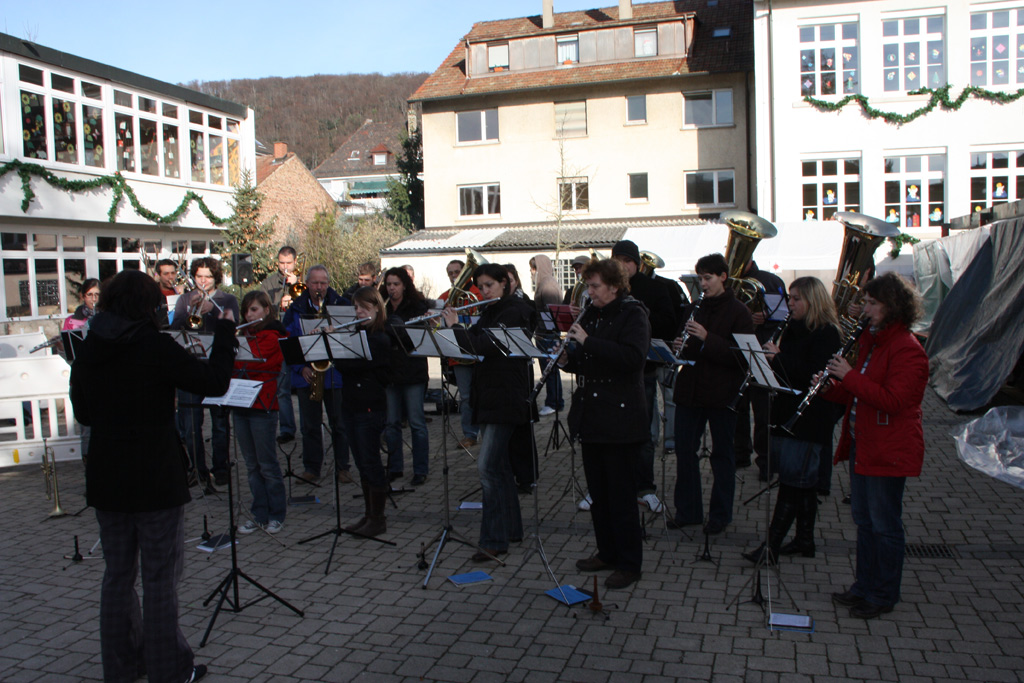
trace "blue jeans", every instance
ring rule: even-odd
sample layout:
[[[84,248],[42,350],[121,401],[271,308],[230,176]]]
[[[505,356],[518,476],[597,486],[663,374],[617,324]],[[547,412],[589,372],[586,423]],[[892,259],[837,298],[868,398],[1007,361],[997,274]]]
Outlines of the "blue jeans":
[[[851,510],[853,520],[857,526],[857,541],[855,581],[850,591],[873,605],[894,606],[900,599],[900,589],[905,546],[905,539],[902,521],[902,500],[906,478],[858,475],[855,470],[855,443],[850,448]]]
[[[286,510],[286,491],[276,451],[275,440],[278,412],[247,409],[235,409],[233,415],[238,445],[246,465],[249,487],[253,498],[250,510],[256,522],[264,526],[270,521],[284,522]]]
[[[644,385],[647,414],[651,428],[650,432],[651,437],[640,445],[639,457],[635,459],[635,482],[638,495],[643,495],[655,492],[654,471],[655,444],[658,438],[658,429],[653,418],[656,407],[657,385],[656,375],[644,375]]]
[[[818,481],[818,472],[821,455],[822,444],[784,436],[773,435],[771,437],[771,464],[774,472],[778,473],[780,483],[800,489],[807,489],[816,488]]]
[[[207,469],[203,436],[204,412],[203,397],[178,389],[177,428],[184,442],[194,469],[201,478],[208,476],[211,471],[215,473],[227,473],[230,435],[229,419],[227,410],[219,406],[209,406],[211,418],[211,435],[212,467]]]
[[[480,424],[480,448],[477,461],[481,484],[483,505],[479,545],[489,551],[507,551],[511,539],[520,539],[524,536],[518,496],[509,460],[508,444],[516,424]]]
[[[296,427],[294,411],[291,392],[291,375],[289,367],[283,363],[277,381],[277,396],[279,407],[279,416],[280,434],[294,436],[296,432]]]
[[[299,402],[300,422],[303,449],[302,460],[305,471],[320,477],[324,456],[321,430],[324,409],[326,409],[328,426],[330,427],[336,470],[349,470],[349,445],[341,418],[341,389],[324,389],[322,402],[311,401],[309,386],[297,390]]]
[[[677,407],[676,411],[676,439],[678,472],[674,495],[676,510],[676,521],[681,524],[699,524],[703,522],[703,509],[701,479],[698,454],[706,424],[710,424],[712,442],[711,461],[713,476],[713,485],[710,503],[709,519],[724,524],[731,523],[735,486],[735,464],[733,448],[736,415],[727,408]]]
[[[404,472],[404,462],[402,430],[403,409],[407,416],[412,438],[413,473],[426,476],[429,472],[429,439],[424,411],[426,384],[400,385],[391,384],[386,387],[387,405],[387,420],[385,430],[385,438],[388,450],[388,469],[392,472]]]
[[[556,364],[548,376],[545,382],[545,405],[554,409],[560,411],[564,408],[564,403],[561,378]],[[542,351],[549,352],[553,351],[558,344],[558,339],[539,339],[537,345]]]
[[[453,369],[459,394],[459,408],[463,437],[478,439],[479,427],[473,423],[472,407],[470,401],[473,365],[454,365]]]
[[[354,460],[360,474],[360,478],[368,483],[370,487],[378,489],[387,489],[388,483],[384,467],[381,461],[380,452],[381,435],[385,422],[385,413],[381,411],[371,411],[353,412],[342,410],[342,417],[349,440]]]

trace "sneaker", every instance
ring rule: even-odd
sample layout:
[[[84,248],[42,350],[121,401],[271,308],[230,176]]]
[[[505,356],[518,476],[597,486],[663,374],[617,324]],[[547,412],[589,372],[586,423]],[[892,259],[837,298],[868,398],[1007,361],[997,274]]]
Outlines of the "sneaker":
[[[590,511],[592,504],[592,499],[589,493],[578,503],[578,509],[582,511]]]
[[[664,506],[655,493],[649,493],[637,498],[638,504],[645,505],[651,512],[658,513],[663,512]]]
[[[238,533],[245,534],[250,534],[262,528],[262,526],[252,520],[248,520],[246,523],[237,529]]]
[[[546,405],[540,408],[538,412],[539,416],[543,417],[548,416],[553,414],[557,411],[550,406]]]
[[[271,534],[275,534],[281,531],[283,527],[283,522],[276,520],[271,520],[266,527],[266,531]]]

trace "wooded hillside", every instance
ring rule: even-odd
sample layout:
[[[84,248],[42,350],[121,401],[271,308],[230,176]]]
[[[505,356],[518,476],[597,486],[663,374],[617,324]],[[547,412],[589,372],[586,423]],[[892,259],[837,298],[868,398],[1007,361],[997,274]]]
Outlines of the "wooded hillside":
[[[296,153],[311,170],[324,161],[346,137],[356,130],[367,118],[376,121],[404,121],[406,117],[406,100],[427,77],[428,73],[407,73],[386,75],[376,74],[318,75],[305,77],[248,79],[203,82],[193,81],[183,85],[198,91],[252,107],[255,112],[256,139],[271,149],[274,141],[287,142],[290,151]]]

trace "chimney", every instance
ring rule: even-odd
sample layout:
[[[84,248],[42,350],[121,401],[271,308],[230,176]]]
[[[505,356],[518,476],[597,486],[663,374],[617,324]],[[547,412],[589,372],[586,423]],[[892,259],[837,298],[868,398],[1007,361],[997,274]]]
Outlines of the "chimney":
[[[553,0],[543,0],[543,12],[542,27],[545,29],[553,28],[554,24],[553,9]]]
[[[630,20],[633,18],[632,13],[632,4],[631,0],[619,0],[619,20]]]
[[[288,151],[288,147],[287,143],[283,142],[273,142],[274,159],[283,159],[287,155]]]

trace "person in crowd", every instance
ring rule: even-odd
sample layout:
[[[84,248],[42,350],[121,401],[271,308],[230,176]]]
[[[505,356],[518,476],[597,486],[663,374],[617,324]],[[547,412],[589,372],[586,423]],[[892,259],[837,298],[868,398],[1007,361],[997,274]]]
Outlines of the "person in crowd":
[[[479,427],[473,422],[472,415],[471,400],[473,365],[473,361],[465,361],[449,360],[449,366],[454,376],[459,395],[459,407],[461,427],[463,436],[458,445],[467,449],[478,444]],[[465,261],[455,259],[446,264],[446,273],[453,286],[465,266]],[[468,291],[480,301],[480,292],[474,284],[470,284]],[[452,291],[448,290],[441,295],[440,300],[446,303]]]
[[[547,256],[539,254],[531,258],[529,263],[535,286],[535,303],[538,313],[546,313],[549,305],[560,303],[558,282],[555,278],[551,262]],[[538,412],[541,417],[556,413],[564,408],[564,400],[562,392],[562,382],[559,370],[554,367],[545,382],[545,402]],[[559,342],[558,335],[554,333],[547,335],[540,333],[537,339],[538,348],[546,352],[551,352]]]
[[[389,477],[392,481],[404,475],[404,454],[402,432],[403,415],[407,417],[412,437],[413,478],[411,482],[415,487],[425,483],[429,472],[429,438],[424,409],[424,403],[428,379],[428,364],[426,358],[409,356],[391,327],[396,349],[392,358],[393,368],[392,381],[387,388],[387,422],[385,428],[385,439],[387,444]],[[404,267],[389,268],[385,273],[383,287],[387,297],[386,312],[388,317],[398,316],[400,324],[426,313],[428,306],[423,296],[416,288]]]
[[[572,260],[571,265],[578,282],[582,280],[581,276],[582,270],[591,260],[589,256],[583,255],[579,255]],[[562,304],[568,305],[572,303],[572,295],[575,285],[565,288]]]
[[[255,289],[243,297],[241,311],[248,325],[244,330],[244,341],[251,351],[254,361],[236,361],[235,367],[236,375],[242,378],[263,382],[251,408],[234,408],[232,412],[238,447],[246,466],[248,483],[252,497],[250,511],[253,518],[247,521],[237,530],[243,534],[248,534],[260,529],[275,534],[281,531],[286,515],[286,491],[274,443],[278,415],[277,380],[283,360],[279,340],[288,335],[277,316],[277,308],[266,293]]]
[[[261,284],[260,289],[270,297],[273,306],[278,309],[280,318],[292,302],[291,287],[299,282],[296,266],[297,253],[293,247],[285,245],[279,249],[277,257],[277,270],[266,278]],[[282,362],[281,371],[277,379],[277,397],[279,409],[279,433],[277,437],[278,443],[287,444],[294,440],[296,432],[296,424],[292,396],[291,373],[287,363]]]
[[[802,554],[805,558],[815,555],[814,528],[817,506],[818,469],[821,449],[832,428],[829,403],[820,397],[811,402],[789,433],[781,428],[795,413],[802,399],[801,395],[780,392],[773,400],[771,417],[771,474],[778,474],[779,484],[775,508],[768,532],[768,563],[774,563],[780,555]],[[790,316],[779,343],[765,342],[766,356],[776,374],[786,385],[802,391],[811,384],[811,376],[823,368],[830,357],[841,345],[841,332],[834,304],[822,282],[815,277],[802,277],[791,283],[789,297]],[[794,519],[798,523],[794,540],[786,546],[782,544]],[[748,559],[757,563],[766,546],[762,545],[757,550],[743,554]]]
[[[166,297],[178,295],[182,293],[182,286],[177,283],[178,271],[178,266],[172,259],[161,259],[156,262],[154,276],[160,288],[162,295]]]
[[[705,427],[710,424],[712,444],[711,461],[713,484],[705,533],[712,536],[721,533],[732,520],[735,488],[735,465],[733,447],[736,414],[727,407],[738,391],[747,371],[742,360],[732,349],[735,344],[734,333],[753,334],[752,315],[727,286],[728,266],[724,257],[716,253],[699,258],[695,267],[704,298],[686,313],[687,320],[679,337],[674,340],[673,347],[683,359],[694,361],[694,365],[684,365],[678,373],[673,396],[676,406],[676,442],[678,473],[674,495],[676,516],[668,522],[669,529],[701,524],[705,521],[698,453]]]
[[[376,266],[371,262],[361,263],[357,268],[357,277],[356,282],[345,291],[343,296],[351,300],[356,290],[360,288],[374,285],[374,281],[378,271]]]
[[[617,259],[590,262],[582,272],[591,301],[581,319],[567,332],[570,343],[559,359],[567,371],[575,373],[583,379],[572,400],[569,417],[569,432],[580,439],[585,475],[592,502],[590,507],[598,553],[575,563],[578,569],[586,572],[613,569],[604,584],[611,589],[625,588],[640,579],[642,568],[642,535],[638,510],[635,473],[643,446],[650,438],[644,383],[644,368],[651,337],[650,321],[645,306],[630,295],[628,274]]]
[[[178,390],[178,427],[191,461],[195,478],[207,490],[213,485],[226,486],[228,477],[228,453],[230,446],[230,429],[228,411],[221,406],[210,406],[212,466],[207,467],[203,435],[204,409],[201,396],[192,394],[185,390]],[[184,329],[204,333],[213,332],[222,311],[230,311],[233,320],[239,320],[239,306],[236,297],[220,289],[223,273],[220,260],[212,257],[203,257],[193,260],[189,272],[196,288],[186,295],[180,296],[176,303],[171,329],[179,330]]]
[[[302,440],[302,459],[304,471],[296,477],[314,485],[320,478],[325,454],[321,430],[325,409],[332,443],[336,476],[340,483],[353,483],[349,468],[349,446],[341,416],[341,375],[332,367],[323,372],[321,377],[317,377],[311,363],[290,366],[291,384],[297,392]],[[307,289],[289,306],[283,322],[290,336],[302,336],[302,319],[322,317],[326,306],[347,306],[350,302],[329,286],[330,276],[326,266],[318,264],[309,268],[306,274]],[[322,382],[323,392],[319,401],[311,390],[311,382]]]
[[[86,326],[97,311],[97,304],[100,298],[100,281],[94,278],[86,278],[79,287],[79,297],[82,302],[71,315],[66,318],[62,326],[62,331],[75,330]]]
[[[218,311],[210,325],[214,338],[208,363],[195,359],[169,336],[160,333],[159,305],[163,297],[156,282],[144,272],[126,269],[102,286],[98,312],[70,371],[70,397],[77,419],[93,428],[86,465],[86,501],[96,512],[106,566],[100,599],[100,643],[105,681],[132,681],[145,674],[152,681],[198,681],[206,674],[206,665],[195,665],[191,648],[178,625],[178,585],[185,565],[184,505],[190,500],[186,468],[175,431],[174,416],[175,389],[197,396],[220,396],[228,389],[234,353],[234,325],[231,308]],[[141,609],[135,585],[140,570],[146,610]]]
[[[924,447],[921,404],[928,379],[928,358],[909,328],[922,316],[921,296],[908,281],[894,273],[887,273],[867,282],[864,288],[863,311],[869,325],[858,340],[855,366],[836,353],[826,367],[832,385],[825,389],[825,398],[846,405],[835,461],[849,460],[851,512],[857,531],[855,582],[846,591],[833,593],[833,603],[850,608],[850,616],[869,620],[891,611],[899,601],[905,545],[901,503],[907,478],[919,476],[923,467]]]
[[[480,426],[480,449],[477,460],[482,489],[483,506],[479,546],[483,549],[472,556],[473,562],[485,562],[508,551],[509,543],[523,539],[523,529],[517,492],[509,459],[509,441],[517,426],[527,423],[530,418],[529,396],[531,391],[527,359],[507,357],[507,350],[500,347],[486,330],[500,327],[525,329],[527,335],[532,336],[537,326],[537,315],[533,306],[512,294],[507,270],[499,264],[483,264],[474,271],[474,282],[483,300],[500,299],[483,309],[478,322],[469,329],[458,328],[455,335],[460,344],[473,350],[485,359],[474,367],[472,385],[473,421]],[[458,323],[457,313],[450,307],[445,307],[442,318],[445,325],[451,328]]]

